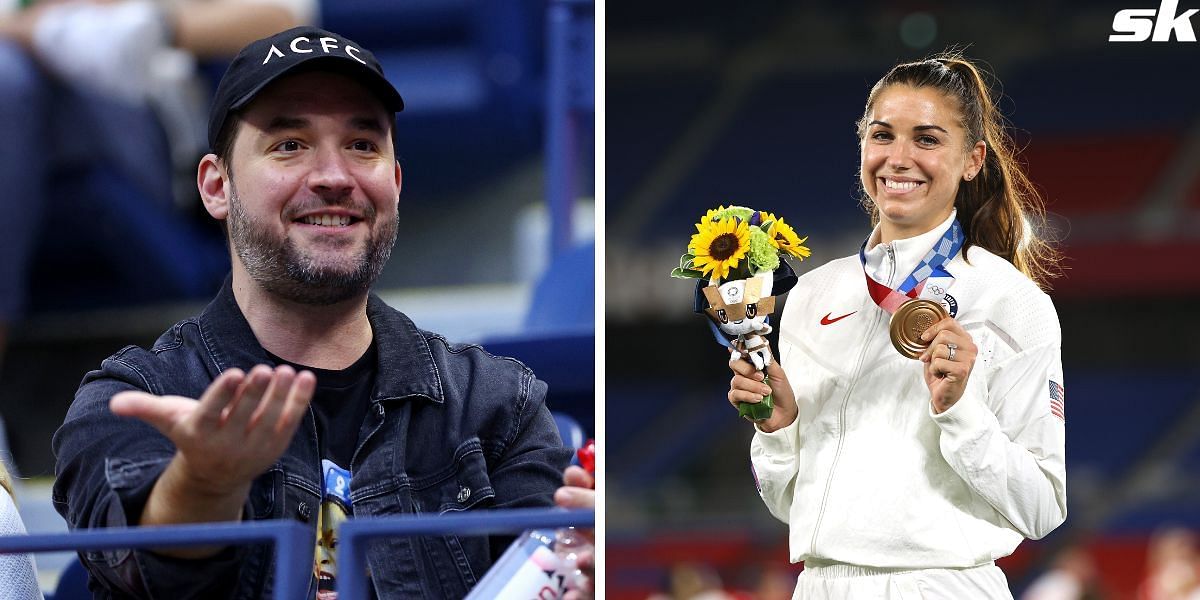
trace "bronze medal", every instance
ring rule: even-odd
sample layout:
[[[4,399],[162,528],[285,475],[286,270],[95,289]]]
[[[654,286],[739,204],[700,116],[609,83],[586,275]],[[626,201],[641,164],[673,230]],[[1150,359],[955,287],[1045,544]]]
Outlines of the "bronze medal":
[[[911,359],[915,359],[929,346],[929,342],[923,341],[920,336],[931,326],[948,315],[939,302],[923,299],[908,301],[901,305],[892,316],[890,323],[890,337],[894,346],[899,353]]]

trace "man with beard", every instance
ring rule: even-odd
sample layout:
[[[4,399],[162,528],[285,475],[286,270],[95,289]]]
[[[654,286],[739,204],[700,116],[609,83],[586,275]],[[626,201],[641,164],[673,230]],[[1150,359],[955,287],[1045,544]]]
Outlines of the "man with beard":
[[[73,528],[83,528],[291,518],[314,527],[314,593],[325,599],[338,573],[329,556],[342,518],[550,505],[571,452],[563,448],[544,400],[546,386],[520,363],[425,332],[369,292],[396,240],[401,170],[393,151],[394,117],[404,104],[369,51],[337,34],[305,26],[252,43],[236,57],[218,87],[208,128],[211,149],[198,166],[198,188],[208,213],[226,225],[233,273],[204,313],[176,324],[148,350],[128,346],[87,374],[54,442],[57,464],[54,503]],[[261,598],[271,594],[272,547],[239,547],[83,553],[92,584],[103,598]],[[367,550],[371,581],[379,597],[462,597],[504,548],[506,539],[439,537],[377,541]]]

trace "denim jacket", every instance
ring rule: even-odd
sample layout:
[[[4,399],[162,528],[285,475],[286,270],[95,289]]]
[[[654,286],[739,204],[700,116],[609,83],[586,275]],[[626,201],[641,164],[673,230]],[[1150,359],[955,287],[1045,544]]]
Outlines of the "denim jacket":
[[[366,308],[378,348],[378,368],[369,410],[358,432],[358,446],[350,468],[354,517],[453,512],[480,509],[549,506],[569,457],[545,403],[546,385],[517,360],[492,356],[476,345],[457,345],[417,328],[410,319],[372,295]],[[107,407],[111,396],[127,389],[198,398],[219,373],[234,366],[247,371],[256,364],[272,364],[241,313],[228,282],[201,315],[177,323],[148,350],[130,345],[102,362],[101,369],[87,373],[52,444],[57,460],[53,502],[73,530],[137,524],[151,488],[176,451],[172,443],[151,426],[136,419],[116,417]],[[269,545],[232,546],[211,559],[189,560],[167,557],[145,550],[94,551],[81,553],[98,598],[222,598],[255,599],[271,596],[274,549]],[[381,598],[455,598],[464,596],[503,550],[502,539],[450,536],[382,539],[369,545],[368,564],[376,590]],[[311,408],[282,458],[254,481],[244,509],[244,519],[298,519],[315,529],[323,485],[315,423]]]

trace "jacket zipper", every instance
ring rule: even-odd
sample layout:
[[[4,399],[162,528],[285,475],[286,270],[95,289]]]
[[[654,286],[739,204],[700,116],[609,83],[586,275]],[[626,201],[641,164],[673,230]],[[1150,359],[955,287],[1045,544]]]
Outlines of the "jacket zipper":
[[[877,311],[869,327],[867,328],[855,367],[851,374],[849,386],[843,398],[839,413],[839,434],[838,443],[822,497],[818,515],[810,542],[809,553],[816,553],[816,544],[825,512],[833,480],[845,440],[845,432],[846,414],[849,399],[853,391],[867,351],[870,339],[880,320],[881,311]],[[895,274],[895,261],[894,250],[890,243],[885,245],[885,249],[889,262],[890,269],[887,284],[891,287]]]

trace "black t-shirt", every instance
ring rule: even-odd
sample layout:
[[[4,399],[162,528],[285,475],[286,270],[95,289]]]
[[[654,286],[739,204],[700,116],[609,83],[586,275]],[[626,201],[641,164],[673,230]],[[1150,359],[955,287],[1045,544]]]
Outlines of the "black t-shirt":
[[[373,340],[371,346],[355,363],[342,370],[320,369],[297,364],[272,356],[280,364],[289,364],[298,371],[309,370],[316,376],[317,384],[311,404],[315,418],[320,456],[348,470],[359,440],[359,433],[368,409],[377,369],[377,354],[376,345]]]
[[[369,406],[377,369],[377,349],[373,340],[365,354],[344,370],[327,370],[300,365],[272,356],[278,364],[289,364],[298,371],[306,369],[314,373],[317,384],[311,404],[315,418],[323,481],[321,504],[317,519],[318,535],[315,551],[314,572],[318,591],[323,592],[335,590],[338,573],[334,559],[340,523],[353,514],[350,499],[351,462],[359,441],[359,434]],[[372,590],[371,598],[377,598]]]

